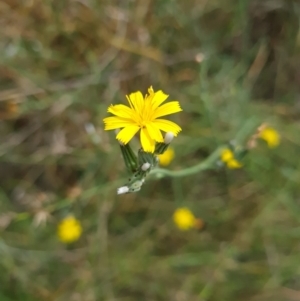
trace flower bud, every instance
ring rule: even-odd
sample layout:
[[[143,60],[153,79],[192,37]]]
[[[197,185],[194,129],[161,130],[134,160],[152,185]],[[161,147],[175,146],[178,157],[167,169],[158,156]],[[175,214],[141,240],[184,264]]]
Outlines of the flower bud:
[[[141,168],[144,172],[145,171],[149,169],[151,165],[149,162],[147,162],[145,163],[141,166]]]
[[[117,193],[118,195],[128,193],[129,191],[129,187],[127,186],[121,186],[123,187],[119,187],[117,191]]]
[[[166,144],[170,144],[174,137],[174,134],[171,132],[167,132],[165,135],[164,139],[164,143]]]

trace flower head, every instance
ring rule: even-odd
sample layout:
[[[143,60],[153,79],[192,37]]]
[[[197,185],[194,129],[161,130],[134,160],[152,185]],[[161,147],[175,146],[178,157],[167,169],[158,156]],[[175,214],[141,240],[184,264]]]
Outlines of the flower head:
[[[187,208],[185,208],[187,207],[177,208],[173,215],[173,220],[174,222],[180,230],[188,230],[195,227],[196,223],[196,219],[197,220],[193,213]]]
[[[77,240],[78,240],[82,233],[82,228],[81,223],[73,216],[71,215],[66,217],[59,223],[57,233],[60,240],[61,241],[65,243],[71,243]]]
[[[221,156],[221,160],[226,163],[227,162],[233,159],[234,159],[234,155],[232,151],[231,150],[227,148],[227,149],[222,150]]]
[[[162,166],[168,166],[171,162],[173,159],[175,155],[174,151],[171,147],[167,147],[169,148],[163,153],[164,154],[158,155],[159,160],[159,164]]]
[[[110,130],[121,129],[115,138],[124,144],[128,143],[139,130],[140,132],[140,138],[142,147],[144,151],[153,153],[155,149],[155,142],[165,142],[161,132],[171,132],[176,136],[182,129],[175,123],[165,119],[158,118],[182,111],[178,101],[173,101],[163,104],[162,103],[169,97],[160,90],[155,93],[151,86],[148,90],[149,95],[143,96],[141,92],[139,91],[126,96],[130,107],[121,104],[117,105],[111,105],[108,109],[109,112],[116,116],[104,118],[105,130]]]
[[[226,163],[228,168],[231,169],[238,169],[242,167],[242,164],[238,161],[236,159],[232,159],[227,162]]]
[[[228,149],[224,149],[221,154],[221,161],[222,161],[226,164],[229,169],[237,169],[242,167],[242,165],[239,161],[235,159],[234,154],[231,150],[227,148]]]
[[[267,142],[267,143],[270,148],[274,148],[278,146],[280,142],[280,136],[279,134],[274,128],[270,127],[266,127],[260,132],[259,137]]]

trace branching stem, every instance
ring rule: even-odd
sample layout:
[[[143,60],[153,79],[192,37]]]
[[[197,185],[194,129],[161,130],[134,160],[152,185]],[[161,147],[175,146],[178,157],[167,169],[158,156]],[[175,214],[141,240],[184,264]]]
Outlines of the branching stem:
[[[220,153],[224,146],[218,148],[205,160],[196,165],[181,170],[175,171],[167,170],[169,169],[158,168],[151,171],[150,175],[156,175],[156,177],[160,178],[168,176],[173,177],[183,177],[198,173],[202,171],[215,168],[216,161],[220,158]]]
[[[153,169],[150,173],[150,176],[156,176],[156,178],[161,178],[169,176],[170,177],[183,177],[192,175],[201,172],[205,170],[214,169],[218,160],[220,160],[221,150],[228,147],[228,145],[223,145],[219,147],[204,160],[196,165],[180,170],[173,171],[171,170],[160,168]],[[245,147],[245,145],[250,136],[254,133],[260,122],[256,117],[252,117],[254,118],[249,119],[236,135],[236,139],[234,141],[237,145]]]

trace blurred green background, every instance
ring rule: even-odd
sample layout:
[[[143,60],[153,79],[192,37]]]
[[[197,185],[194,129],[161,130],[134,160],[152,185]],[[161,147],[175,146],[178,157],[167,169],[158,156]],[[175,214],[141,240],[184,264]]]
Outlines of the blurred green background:
[[[291,0],[189,0],[185,1],[165,0],[124,1],[78,0],[5,0],[0,2],[0,118],[0,301],[56,300],[89,301],[173,300],[178,301],[215,300],[300,301],[300,191],[299,187],[300,115],[300,2]],[[219,146],[233,139],[246,122],[253,117],[270,124],[281,134],[281,145],[275,149],[270,149],[262,142],[245,157],[242,170],[219,168],[182,178],[149,179],[139,193],[116,196],[116,188],[126,181],[125,167],[113,132],[104,132],[102,119],[107,116],[107,107],[112,103],[125,103],[125,95],[138,90],[145,93],[150,85],[170,95],[169,100],[179,100],[184,111],[171,118],[184,129],[174,141],[175,158],[167,169],[178,170],[192,166],[202,161]],[[69,245],[61,243],[57,236],[57,225],[67,214],[72,214],[82,223],[83,233],[79,240]],[[207,224],[203,230],[180,231],[172,221],[173,212],[182,205],[189,208]]]

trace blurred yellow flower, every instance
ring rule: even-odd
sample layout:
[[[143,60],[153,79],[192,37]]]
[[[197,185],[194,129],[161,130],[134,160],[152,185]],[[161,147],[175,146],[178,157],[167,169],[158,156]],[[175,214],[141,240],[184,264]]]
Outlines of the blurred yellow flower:
[[[267,142],[267,143],[270,148],[274,148],[278,146],[280,142],[280,136],[279,134],[274,128],[270,127],[266,127],[260,132],[259,137]]]
[[[234,159],[234,155],[232,151],[229,149],[224,149],[221,154],[221,160],[225,163],[229,161],[230,160]]]
[[[159,164],[162,166],[168,166],[174,158],[175,154],[173,149],[170,146],[163,154],[159,155],[158,156],[159,160]]]
[[[122,128],[122,130],[117,134],[116,139],[122,143],[127,144],[133,137],[140,129],[140,138],[142,147],[144,151],[153,153],[155,149],[155,142],[164,142],[164,141],[161,131],[168,132],[172,132],[176,136],[182,129],[175,123],[165,119],[159,119],[159,117],[176,113],[182,111],[178,101],[174,101],[161,105],[169,96],[165,94],[160,90],[155,93],[151,86],[148,90],[149,95],[143,96],[141,92],[139,91],[126,96],[129,103],[130,107],[121,104],[117,105],[112,105],[108,108],[108,112],[112,113],[115,117],[108,117],[103,119],[105,126],[105,130],[113,130]]]
[[[196,218],[194,215],[188,208],[187,208],[184,207],[176,209],[176,210],[173,215],[173,220],[177,227],[181,230],[185,231],[195,227],[196,222]]]
[[[222,161],[226,164],[229,169],[237,169],[242,167],[242,165],[239,161],[234,158],[234,154],[231,150],[227,148],[228,149],[224,149],[221,154],[221,161]]]
[[[74,216],[70,215],[65,218],[59,223],[58,227],[57,234],[60,240],[61,241],[65,243],[71,243],[78,240],[82,233],[82,228],[81,224]]]
[[[228,168],[231,169],[238,169],[242,167],[242,164],[238,161],[236,159],[232,159],[226,162]]]

